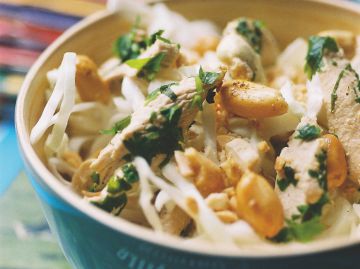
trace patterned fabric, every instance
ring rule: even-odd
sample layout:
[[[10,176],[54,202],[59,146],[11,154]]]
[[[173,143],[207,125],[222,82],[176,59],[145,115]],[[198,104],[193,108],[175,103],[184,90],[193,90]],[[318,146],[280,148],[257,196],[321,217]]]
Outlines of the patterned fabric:
[[[51,234],[46,221],[43,216],[40,205],[28,180],[23,172],[18,175],[23,166],[17,147],[16,136],[13,120],[14,107],[17,94],[26,73],[33,63],[45,48],[59,36],[66,29],[87,15],[104,7],[102,0],[63,0],[59,1],[37,0],[0,0],[0,207],[1,211],[0,218],[0,269],[70,269],[57,243]],[[72,13],[64,13],[65,10],[71,10]]]

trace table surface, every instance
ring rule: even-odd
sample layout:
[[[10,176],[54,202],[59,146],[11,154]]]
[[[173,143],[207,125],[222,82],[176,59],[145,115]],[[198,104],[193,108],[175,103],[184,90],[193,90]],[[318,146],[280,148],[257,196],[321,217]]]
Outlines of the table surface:
[[[15,136],[15,130],[11,121],[7,123],[11,127],[6,130],[10,133],[4,133],[1,128],[4,123],[0,121],[0,206],[1,211],[0,216],[0,269],[68,269],[70,268],[59,247],[54,238],[51,234],[41,210],[40,204],[26,176],[22,170],[22,163],[17,151]],[[24,4],[29,5],[35,3],[38,7],[47,8],[59,11],[68,10],[72,3],[71,2],[75,3],[72,10],[76,16],[83,16],[99,9],[106,0],[87,0],[90,2],[85,5],[84,0],[65,0],[59,1],[37,0],[0,0],[0,4],[3,3]],[[12,147],[13,153],[9,158],[9,151],[5,145]],[[7,179],[15,178],[11,182]],[[11,165],[6,165],[6,162],[11,163]],[[9,167],[14,168],[9,171]]]

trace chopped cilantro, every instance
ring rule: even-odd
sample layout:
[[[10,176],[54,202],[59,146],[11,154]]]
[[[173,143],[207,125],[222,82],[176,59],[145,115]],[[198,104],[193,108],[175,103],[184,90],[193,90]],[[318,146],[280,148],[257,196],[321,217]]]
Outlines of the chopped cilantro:
[[[292,220],[286,220],[287,226],[282,229],[275,237],[271,238],[272,241],[277,242],[287,242],[295,240],[302,242],[307,242],[311,241],[314,237],[323,231],[325,227],[320,221],[320,217],[316,217],[312,219],[301,223],[296,222]]]
[[[91,201],[91,203],[92,203],[98,207],[108,212],[116,212],[117,216],[125,206],[127,203],[127,197],[126,193],[116,193],[115,195],[109,194],[102,200],[100,201]]]
[[[352,68],[351,64],[350,63],[345,66],[345,67],[340,73],[337,79],[332,92],[331,97],[331,112],[333,113],[335,110],[335,103],[337,99],[337,92],[340,82],[342,79],[346,74],[346,72],[353,73],[355,76],[356,82],[356,86],[354,87],[353,88],[355,96],[355,102],[360,103],[360,95],[359,97],[360,91],[360,80],[359,76],[356,71]]]
[[[126,192],[131,189],[133,184],[139,180],[138,174],[135,167],[132,163],[128,163],[123,165],[121,169],[122,169],[123,175],[122,177],[112,176],[109,180],[107,184],[107,194],[104,199],[97,201],[92,201],[92,203],[101,208],[105,210],[119,215],[121,211],[125,206],[127,202],[127,196]]]
[[[314,125],[306,124],[297,130],[297,135],[294,137],[297,139],[301,139],[305,141],[310,141],[314,139],[319,137],[321,133],[321,129],[318,127]]]
[[[100,181],[100,176],[98,172],[94,172],[91,174],[91,178],[94,183],[98,184]]]
[[[137,58],[140,54],[142,50],[146,49],[147,45],[143,38],[139,39],[141,40],[136,40],[136,35],[139,29],[139,26],[140,20],[138,16],[130,32],[126,34],[119,37],[115,42],[115,50],[120,59],[124,62],[130,59],[132,59]]]
[[[180,141],[182,141],[182,129],[178,125],[181,115],[181,107],[174,105],[170,107],[161,109],[157,114],[155,118],[152,114],[153,121],[151,125],[143,130],[135,132],[133,136],[124,141],[124,143],[129,152],[134,156],[142,156],[150,163],[153,157],[159,154],[164,154],[167,156],[172,155],[174,151],[180,149],[181,147]]]
[[[291,184],[295,186],[296,186],[298,181],[295,178],[295,173],[294,169],[289,166],[287,166],[285,165],[283,169],[284,169],[284,173],[285,177],[280,179],[277,179],[276,182],[280,190],[282,191],[286,190],[289,185]]]
[[[322,150],[322,152],[316,155],[316,158],[318,162],[318,169],[316,170],[310,170],[308,171],[309,175],[317,180],[319,185],[322,189],[326,191],[327,189],[327,152],[324,150]]]
[[[236,28],[236,31],[245,38],[252,48],[258,53],[260,53],[262,48],[262,29],[264,26],[264,22],[257,20],[252,21],[254,22],[250,22],[246,19],[240,19]]]
[[[325,51],[334,52],[338,52],[339,49],[336,42],[333,38],[329,37],[314,36],[310,36],[308,42],[309,44],[306,59],[305,71],[308,76],[310,80],[314,74],[318,71],[319,71],[322,65],[322,59],[325,52]]]
[[[163,85],[157,89],[153,91],[146,97],[145,104],[146,105],[157,98],[160,94],[163,94],[170,98],[172,101],[176,101],[177,97],[175,93],[171,90],[171,87],[174,85],[179,85],[176,83],[168,83],[170,84]]]
[[[202,109],[203,96],[205,92],[202,82],[199,76],[196,76],[195,79],[196,93],[193,98],[191,103],[191,107],[198,107],[200,111]]]
[[[130,124],[131,120],[131,116],[128,116],[117,122],[114,125],[111,129],[107,130],[101,130],[100,133],[103,134],[114,135],[119,132],[120,132],[124,129]]]
[[[220,74],[215,72],[204,72],[202,68],[203,67],[200,67],[199,72],[199,77],[202,83],[206,85],[214,85],[217,80],[220,76]]]
[[[161,52],[151,58],[136,59],[132,59],[125,62],[125,64],[129,65],[129,66],[138,70],[139,70],[138,75],[139,77],[144,78],[149,81],[153,80],[158,72],[159,72],[161,65],[161,63],[165,56],[165,52]]]
[[[126,64],[132,68],[139,70],[140,70],[152,59],[150,58],[143,58],[139,59],[131,59],[126,61],[125,64]]]
[[[209,103],[214,103],[214,99],[215,93],[214,89],[215,87],[215,82],[219,79],[220,75],[219,73],[213,72],[204,72],[202,68],[203,67],[200,67],[199,72],[199,77],[203,85],[209,86],[213,86],[214,87],[210,88],[208,92],[206,97],[206,101]]]
[[[163,34],[164,30],[158,30],[158,31],[152,34],[146,39],[146,43],[148,47],[155,43],[156,40],[162,37],[160,36]],[[166,43],[171,43],[168,39]]]
[[[127,163],[122,167],[123,175],[124,173],[123,177],[126,182],[130,184],[132,184],[138,181],[139,180],[139,176],[137,171],[135,167],[132,163]]]

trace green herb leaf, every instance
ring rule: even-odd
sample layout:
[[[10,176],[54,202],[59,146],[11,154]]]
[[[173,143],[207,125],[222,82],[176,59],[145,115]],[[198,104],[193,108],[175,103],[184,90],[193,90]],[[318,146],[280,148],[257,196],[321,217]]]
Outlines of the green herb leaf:
[[[329,37],[313,36],[311,36],[308,41],[309,45],[308,44],[308,49],[306,59],[305,71],[308,76],[310,80],[314,74],[318,71],[319,71],[322,65],[322,60],[323,56],[326,51],[333,52],[338,52],[339,49],[336,42],[333,38]]]
[[[289,166],[284,166],[284,173],[285,177],[280,179],[277,179],[276,182],[280,190],[282,191],[286,190],[289,185],[291,184],[295,186],[296,186],[298,182],[295,178],[295,173],[294,169]]]
[[[146,98],[145,102],[145,106],[146,105],[157,98],[160,94],[163,94],[170,98],[172,101],[176,101],[177,97],[175,93],[171,90],[171,88],[173,85],[177,85],[179,83],[171,83],[169,84],[163,85],[159,88],[150,93]]]
[[[202,110],[202,106],[204,91],[205,93],[202,82],[199,76],[196,76],[195,79],[196,93],[193,98],[191,103],[191,107],[195,107],[195,106],[199,108],[199,110]]]
[[[125,64],[126,64],[132,68],[139,70],[140,70],[152,59],[150,58],[144,58],[140,59],[131,59],[126,61]]]
[[[94,183],[98,184],[100,181],[100,176],[98,172],[94,172],[91,174],[91,178]]]
[[[120,179],[116,176],[114,176],[110,178],[107,184],[107,191],[110,193],[114,194],[120,192],[121,188],[120,187]]]
[[[152,45],[156,42],[157,39],[161,38],[162,33],[163,35],[164,30],[158,30],[158,31],[152,34],[148,37],[146,41],[147,47],[148,47]]]
[[[252,21],[254,22],[249,22],[245,19],[240,19],[237,26],[236,31],[245,38],[250,45],[255,51],[255,52],[259,53],[261,52],[262,44],[262,28],[264,27],[264,23],[258,20]]]
[[[286,220],[287,226],[280,231],[275,237],[271,238],[272,241],[277,242],[288,242],[293,240],[303,242],[308,242],[312,240],[316,236],[320,234],[325,228],[323,224],[321,224],[319,216],[312,219],[301,223],[290,220]]]
[[[112,212],[115,211],[117,216],[127,204],[127,195],[124,193],[118,193],[115,195],[108,194],[103,200],[99,201],[91,201],[91,203],[104,210],[108,212]]]
[[[138,30],[140,19],[141,18],[137,17],[135,23],[132,28],[130,32],[126,34],[119,37],[116,41],[114,45],[114,50],[115,48],[116,53],[123,62],[128,61],[126,60],[137,58],[140,54],[142,50],[146,49],[147,46],[145,41],[142,39],[136,41],[136,34]]]
[[[122,167],[122,171],[124,175],[123,174],[123,178],[127,183],[132,184],[138,181],[139,180],[139,176],[137,171],[135,167],[132,163],[127,163]]]
[[[318,163],[318,169],[316,170],[312,170],[312,169],[308,171],[309,175],[314,178],[318,181],[320,187],[325,191],[327,191],[327,153],[324,149],[322,152],[317,155],[316,156]]]
[[[160,71],[161,64],[166,54],[164,53],[166,52],[160,52],[155,56],[145,63],[138,74],[139,77],[144,78],[149,81],[153,80],[158,72]]]
[[[319,137],[320,137],[321,131],[322,130],[318,127],[314,125],[306,124],[297,130],[297,134],[298,133],[295,137],[297,139],[301,139],[305,141],[310,141]]]
[[[202,68],[203,67],[200,67],[199,72],[199,77],[202,83],[206,85],[213,85],[216,81],[219,78],[220,74],[215,72],[204,72]]]
[[[124,141],[124,143],[129,152],[134,156],[142,156],[150,163],[153,157],[159,154],[172,155],[175,150],[181,149],[180,141],[182,141],[182,129],[178,125],[181,115],[181,108],[176,105],[171,106],[171,107],[163,109],[159,112],[151,126],[141,131],[135,132],[133,136]],[[155,118],[153,115],[152,118]]]
[[[129,116],[115,123],[113,127],[111,129],[107,130],[101,130],[100,132],[101,134],[114,135],[119,132],[120,132],[124,129],[130,124],[131,120],[131,116]]]

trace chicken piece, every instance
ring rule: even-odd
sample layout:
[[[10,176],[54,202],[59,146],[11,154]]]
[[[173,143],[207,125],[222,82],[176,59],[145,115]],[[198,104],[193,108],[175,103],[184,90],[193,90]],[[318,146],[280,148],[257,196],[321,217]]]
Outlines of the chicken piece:
[[[206,197],[210,194],[216,192],[221,192],[225,187],[225,179],[220,168],[212,161],[199,152],[193,148],[187,148],[184,152],[177,151],[175,154],[176,161],[180,172],[183,176],[194,182],[194,184],[203,196]]]
[[[327,127],[330,133],[336,134],[344,148],[347,158],[349,170],[349,178],[355,182],[360,183],[360,155],[358,151],[360,147],[360,88],[360,83],[358,74],[352,68],[349,62],[340,54],[334,55],[326,55],[323,59],[323,66],[318,73],[323,93],[323,106],[319,118],[320,123]]]
[[[278,57],[280,51],[276,40],[270,30],[266,27],[262,21],[249,19],[242,17],[234,20],[228,23],[224,31],[224,34],[236,33],[242,36],[260,56],[262,65],[266,67],[274,65]]]
[[[165,206],[160,212],[160,218],[164,231],[170,234],[175,235],[180,235],[183,230],[188,226],[191,220],[191,219],[180,207],[176,206],[171,210],[168,210]]]
[[[177,137],[172,137],[178,135],[175,130],[178,126],[183,133],[188,128],[198,111],[198,106],[192,105],[194,98],[199,97],[202,104],[209,89],[218,87],[222,81],[224,75],[222,72],[213,84],[203,84],[203,93],[199,95],[196,85],[196,78],[185,78],[178,84],[173,85],[167,90],[172,92],[171,96],[159,93],[153,100],[150,100],[132,114],[130,123],[121,133],[117,133],[106,147],[100,152],[99,156],[95,159],[85,161],[78,170],[73,177],[73,186],[79,191],[87,189],[91,186],[91,174],[95,172],[99,174],[99,188],[103,187],[108,179],[111,177],[116,169],[125,162],[124,157],[130,153],[148,158],[149,163],[154,156],[149,156],[150,152],[145,152],[146,157],[138,153],[144,150],[144,146],[157,148],[157,150],[161,150],[161,143],[172,143],[171,146],[178,145]],[[155,144],[147,142],[149,138],[145,137],[155,128],[160,129],[166,120],[172,120],[180,110],[181,116],[177,121],[177,126],[171,126],[170,129],[175,132],[170,135],[165,137],[164,141],[157,141]],[[135,142],[141,140],[141,145],[134,145]],[[167,108],[167,117],[162,114]],[[176,106],[177,110],[170,110]],[[130,149],[130,140],[133,144]],[[166,148],[163,150],[170,150]]]
[[[77,55],[76,74],[76,85],[78,93],[81,99],[85,102],[98,101],[107,104],[110,99],[110,90],[108,85],[102,78],[98,73],[98,69],[96,65],[88,56],[82,55]]]
[[[314,204],[318,202],[327,190],[326,175],[326,152],[327,146],[325,140],[319,138],[321,130],[318,126],[315,120],[304,117],[298,126],[295,132],[290,139],[288,146],[283,149],[276,161],[275,167],[277,174],[276,186],[275,190],[279,197],[284,208],[285,216],[288,219],[292,219],[293,216],[300,213],[297,207],[301,206]]]
[[[179,48],[178,44],[171,43],[158,39],[157,39],[154,44],[147,48],[137,59],[153,58],[161,53],[165,54],[161,62],[160,67],[164,69],[164,68],[168,68],[175,65],[178,59],[179,55]],[[138,75],[142,69],[136,69],[131,67],[125,63],[124,63],[119,66],[115,68],[105,76],[105,80],[109,83],[112,81],[121,79],[124,76],[128,76],[132,77]]]
[[[221,40],[218,47],[216,52],[219,59],[227,65],[228,65],[231,77],[234,79],[244,79],[258,82],[263,83],[266,81],[265,74],[262,66],[260,57],[252,48],[243,37],[235,32],[231,33],[225,34]]]

